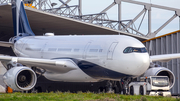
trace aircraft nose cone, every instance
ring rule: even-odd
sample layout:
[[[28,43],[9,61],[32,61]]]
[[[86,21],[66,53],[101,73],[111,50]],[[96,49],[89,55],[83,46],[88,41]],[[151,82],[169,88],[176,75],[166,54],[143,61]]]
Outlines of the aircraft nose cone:
[[[135,57],[136,61],[135,59],[136,63],[133,65],[137,67],[134,68],[137,70],[134,71],[134,75],[139,75],[144,73],[148,68],[150,63],[149,56],[148,54],[142,54],[144,53],[140,54],[135,54]]]
[[[143,74],[149,67],[150,60],[149,57],[148,53],[134,53],[130,54],[126,54],[123,58],[121,63],[119,64],[124,68],[121,68],[121,70],[118,71],[123,71],[123,73],[126,73],[128,75],[138,76]],[[125,65],[122,65],[123,64]]]

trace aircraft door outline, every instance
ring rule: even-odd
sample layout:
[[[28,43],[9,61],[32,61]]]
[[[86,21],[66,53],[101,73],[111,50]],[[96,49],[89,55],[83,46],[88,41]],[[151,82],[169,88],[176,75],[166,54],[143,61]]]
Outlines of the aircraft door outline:
[[[89,47],[91,43],[92,42],[88,42],[85,47],[84,50],[83,55],[83,59],[86,59],[86,55]]]
[[[48,42],[46,42],[43,46],[41,50],[41,58],[45,57],[44,56],[44,52]]]
[[[113,42],[110,46],[108,50],[107,56],[107,60],[113,60],[113,54],[116,47],[118,43],[119,42]]]

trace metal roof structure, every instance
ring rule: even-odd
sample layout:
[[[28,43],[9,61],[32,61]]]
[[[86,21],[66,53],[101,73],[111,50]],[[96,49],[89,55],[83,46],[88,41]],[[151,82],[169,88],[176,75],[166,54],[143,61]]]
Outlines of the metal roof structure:
[[[44,12],[39,10],[27,7],[25,7],[25,8],[30,25],[32,29],[36,35],[42,35],[47,32],[52,32],[56,34],[54,35],[119,35],[117,34],[133,36],[141,41],[148,39],[148,38],[129,33],[111,29],[107,27],[100,26],[89,23],[84,22],[69,18],[49,13]],[[0,40],[9,40],[10,37],[6,38],[6,36],[13,36],[13,28],[12,19],[11,8],[11,4],[7,3],[9,4],[6,4],[0,5],[0,35],[4,37],[0,37]]]
[[[175,18],[179,16],[180,18],[180,9],[153,4],[136,1],[128,0],[111,0],[114,2],[107,7],[99,13],[93,14],[83,15],[82,12],[82,0],[78,0],[80,4],[76,5],[71,5],[67,4],[72,0],[66,0],[64,3],[64,0],[55,1],[47,0],[23,0],[25,4],[26,8],[25,7],[29,20],[30,24],[32,28],[32,29],[36,35],[41,35],[44,33],[49,32],[53,32],[57,35],[115,35],[119,34],[132,36],[140,40],[141,41],[143,41],[147,39],[152,38]],[[0,33],[4,37],[0,39],[7,40],[6,37],[8,35],[13,36],[12,26],[11,9],[11,0],[0,0]],[[156,8],[175,12],[175,14],[161,26],[156,30],[152,33],[151,22],[151,10],[152,8]],[[122,16],[121,11],[123,10],[121,6],[122,6],[122,2],[123,2],[144,6],[141,12],[135,16],[135,18],[128,20],[122,20],[121,17]],[[116,5],[118,5],[118,20],[113,20],[109,19],[107,14],[106,12],[110,9]],[[140,29],[142,25],[142,23],[147,12],[148,16],[148,27],[147,29],[148,33],[144,33],[140,32]],[[138,26],[134,23],[139,19],[141,19],[141,20]],[[7,33],[6,34],[5,37],[3,33]]]

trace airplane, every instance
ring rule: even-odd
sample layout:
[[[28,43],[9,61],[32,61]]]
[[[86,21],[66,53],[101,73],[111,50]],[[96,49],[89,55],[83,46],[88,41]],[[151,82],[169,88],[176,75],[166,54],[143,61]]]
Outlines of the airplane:
[[[170,85],[172,89],[175,82],[175,78],[173,73],[168,69],[164,67],[155,67],[154,65],[150,65],[155,61],[167,61],[173,59],[180,58],[180,54],[168,54],[153,56],[149,56],[145,46],[138,40],[132,37],[124,35],[91,35],[57,36],[52,33],[47,33],[43,36],[35,36],[29,24],[26,13],[24,8],[23,1],[19,0],[12,0],[12,11],[14,31],[14,37],[10,38],[9,42],[0,41],[0,46],[7,47],[11,47],[16,56],[0,56],[0,60],[7,71],[4,75],[3,79],[6,85],[17,91],[25,91],[30,90],[36,85],[37,79],[37,74],[39,73],[49,80],[53,81],[74,82],[97,82],[105,80],[112,81],[124,81],[123,89],[127,89],[128,85],[132,78],[138,77],[142,75],[151,76],[157,75],[164,76],[168,76],[170,81]]]

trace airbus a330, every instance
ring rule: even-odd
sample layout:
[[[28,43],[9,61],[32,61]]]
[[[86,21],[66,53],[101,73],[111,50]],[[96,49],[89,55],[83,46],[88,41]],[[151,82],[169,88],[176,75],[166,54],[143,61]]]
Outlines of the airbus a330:
[[[36,73],[38,72],[37,69],[41,71],[42,75],[48,79],[53,81],[76,82],[96,82],[104,80],[119,81],[124,79],[125,83],[124,89],[128,84],[131,78],[139,77],[141,75],[163,75],[169,77],[171,89],[173,87],[175,80],[174,74],[168,69],[163,67],[155,67],[149,68],[151,63],[154,61],[160,61],[169,60],[177,58],[180,58],[180,54],[171,54],[155,56],[149,56],[149,55],[144,45],[138,40],[132,37],[123,35],[94,35],[62,36],[58,36],[48,33],[43,36],[36,36],[31,29],[24,8],[23,2],[20,0],[13,0],[12,5],[13,23],[15,36],[11,38],[9,42],[0,42],[0,46],[7,47],[11,47],[16,55],[16,57],[12,56],[0,56],[0,59],[4,66],[7,70],[3,77],[5,83],[10,87],[15,90],[23,91],[32,89],[35,85],[37,80]]]

